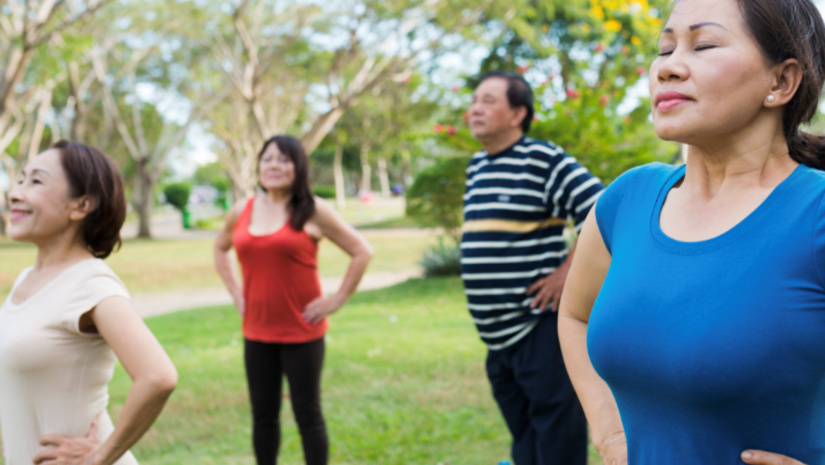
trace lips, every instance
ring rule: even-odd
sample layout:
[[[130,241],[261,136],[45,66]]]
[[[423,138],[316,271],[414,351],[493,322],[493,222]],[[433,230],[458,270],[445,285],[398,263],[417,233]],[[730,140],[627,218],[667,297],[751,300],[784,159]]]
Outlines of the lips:
[[[32,212],[30,211],[17,208],[12,208],[10,218],[9,218],[11,222],[18,221],[30,215],[31,215]]]
[[[656,95],[656,106],[658,111],[667,111],[685,103],[692,101],[692,99],[678,92],[672,91],[663,92]]]

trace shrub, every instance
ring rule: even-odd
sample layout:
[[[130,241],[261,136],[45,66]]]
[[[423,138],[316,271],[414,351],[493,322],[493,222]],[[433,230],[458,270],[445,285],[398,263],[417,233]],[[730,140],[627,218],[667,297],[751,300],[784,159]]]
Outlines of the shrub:
[[[185,212],[191,193],[191,188],[190,183],[182,182],[165,185],[163,192],[167,203],[168,203],[180,211]]]
[[[469,161],[468,157],[451,157],[440,159],[432,166],[419,173],[406,195],[406,214],[423,227],[442,227],[457,245],[460,238],[460,230],[463,220],[463,196],[465,189],[466,171]]]
[[[324,185],[317,185],[312,187],[313,194],[317,196],[324,199],[332,199],[336,198],[336,190],[334,186]]]
[[[423,252],[421,264],[424,270],[425,277],[456,276],[461,274],[461,251],[458,245],[454,241],[445,242],[443,237],[439,237],[438,244]]]

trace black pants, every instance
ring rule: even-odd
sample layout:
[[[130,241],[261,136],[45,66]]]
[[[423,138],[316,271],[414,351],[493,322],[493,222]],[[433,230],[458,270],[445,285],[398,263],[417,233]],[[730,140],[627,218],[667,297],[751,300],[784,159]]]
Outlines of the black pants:
[[[282,395],[282,378],[285,373],[289,384],[291,403],[302,441],[306,465],[327,465],[329,447],[325,422],[322,414],[320,397],[321,375],[325,349],[324,338],[300,344],[274,344],[245,340],[245,362],[253,415],[253,445],[258,465],[275,465],[280,443],[280,422],[279,417]]]
[[[557,330],[557,314],[553,313],[544,316],[538,324],[516,347],[502,351],[489,351],[486,366],[493,393],[513,437],[512,456],[516,465],[586,465],[588,442],[586,419],[563,362]]]

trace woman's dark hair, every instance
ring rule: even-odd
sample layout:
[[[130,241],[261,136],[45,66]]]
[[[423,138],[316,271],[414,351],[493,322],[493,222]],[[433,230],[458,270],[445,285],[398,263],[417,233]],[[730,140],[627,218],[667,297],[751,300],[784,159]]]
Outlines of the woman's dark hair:
[[[292,189],[292,196],[289,203],[290,217],[290,226],[296,231],[301,231],[307,221],[311,218],[315,211],[315,200],[310,185],[308,163],[308,158],[300,141],[292,136],[278,135],[266,141],[258,155],[257,161],[259,169],[261,159],[268,146],[273,143],[277,145],[279,151],[290,158],[294,166],[295,177]]]
[[[793,98],[784,108],[783,127],[791,158],[800,163],[818,169],[825,170],[825,137],[801,132],[800,125],[810,122],[817,112],[825,78],[825,25],[819,11],[810,0],[738,0],[739,7],[743,14],[745,24],[768,60],[776,64],[781,63],[788,59],[794,58],[798,60],[804,73],[799,88]]]
[[[504,79],[508,84],[507,93],[508,103],[511,108],[524,107],[527,113],[521,123],[521,125],[524,134],[529,133],[534,116],[534,98],[531,86],[521,75],[515,73],[502,71],[492,71],[483,74],[479,79],[479,84],[490,78],[497,78]]]
[[[77,143],[62,139],[50,147],[59,151],[61,155],[61,162],[69,183],[71,199],[87,196],[94,200],[94,209],[85,219],[82,226],[83,238],[89,251],[97,258],[105,258],[122,245],[120,231],[125,221],[127,208],[123,179],[119,170],[112,160],[96,149]]]

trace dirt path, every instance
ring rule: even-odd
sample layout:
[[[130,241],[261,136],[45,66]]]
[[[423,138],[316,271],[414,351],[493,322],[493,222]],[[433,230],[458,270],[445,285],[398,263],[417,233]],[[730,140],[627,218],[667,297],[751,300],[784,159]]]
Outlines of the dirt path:
[[[155,293],[136,294],[132,296],[133,305],[137,312],[144,318],[185,310],[203,307],[232,304],[232,299],[224,287],[205,288]],[[369,273],[365,275],[359,286],[358,291],[377,289],[391,286],[405,281],[411,278],[421,276],[421,270],[407,270],[399,272]],[[342,281],[341,277],[334,278],[322,278],[321,283],[324,294],[328,295],[337,291]]]

